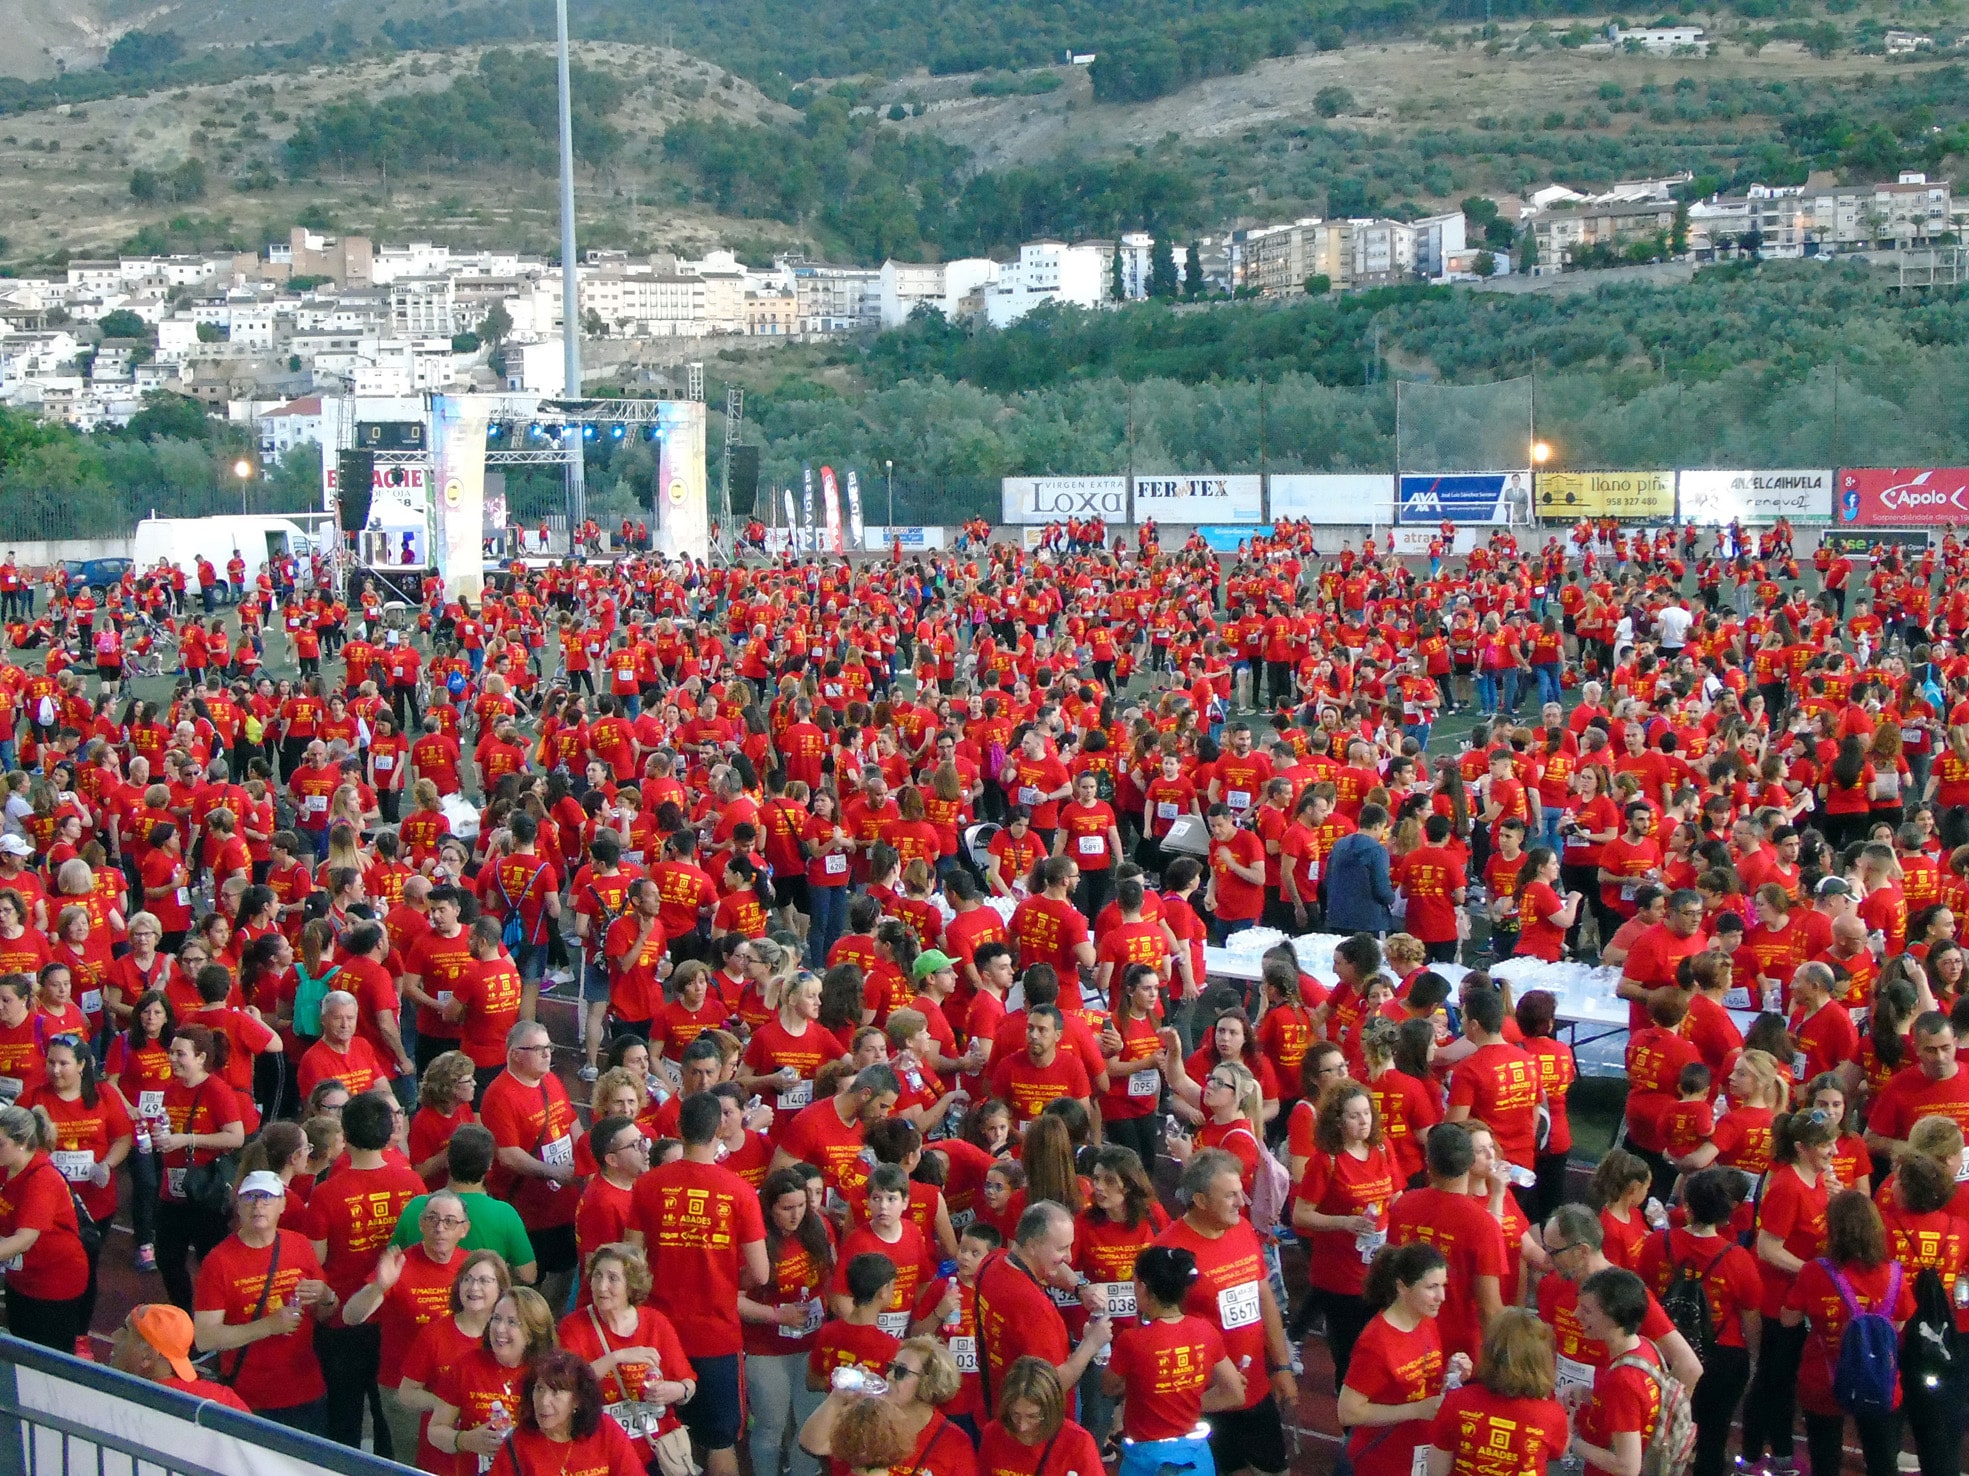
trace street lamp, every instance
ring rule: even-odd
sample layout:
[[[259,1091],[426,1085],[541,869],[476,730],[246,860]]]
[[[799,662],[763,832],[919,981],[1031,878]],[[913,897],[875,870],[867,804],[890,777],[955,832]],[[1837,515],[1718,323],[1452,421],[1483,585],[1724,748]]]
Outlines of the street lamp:
[[[1536,466],[1542,467],[1549,461],[1553,454],[1553,447],[1547,442],[1541,440],[1533,442],[1530,448],[1531,459]]]
[[[887,478],[887,501],[888,507],[887,518],[888,526],[893,527],[894,523],[893,484],[893,459],[885,460],[885,466]]]
[[[247,514],[247,487],[253,471],[252,463],[244,457],[240,457],[233,465],[232,470],[234,475],[240,479],[242,506],[242,516]]]

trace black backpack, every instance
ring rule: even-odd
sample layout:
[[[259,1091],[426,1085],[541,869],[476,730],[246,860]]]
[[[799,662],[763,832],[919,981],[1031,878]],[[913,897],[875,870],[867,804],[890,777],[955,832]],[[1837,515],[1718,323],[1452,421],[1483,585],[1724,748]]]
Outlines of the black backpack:
[[[1938,1271],[1929,1266],[1917,1272],[1912,1286],[1916,1310],[1903,1329],[1901,1363],[1904,1384],[1920,1383],[1927,1387],[1949,1387],[1964,1357],[1955,1322],[1954,1310],[1946,1287]]]
[[[1659,1299],[1661,1307],[1700,1361],[1706,1362],[1716,1345],[1716,1334],[1709,1300],[1704,1289],[1705,1280],[1732,1246],[1727,1238],[1717,1255],[1700,1269],[1691,1261],[1674,1262],[1671,1254],[1672,1230],[1661,1231],[1664,1259],[1669,1263],[1670,1283]]]

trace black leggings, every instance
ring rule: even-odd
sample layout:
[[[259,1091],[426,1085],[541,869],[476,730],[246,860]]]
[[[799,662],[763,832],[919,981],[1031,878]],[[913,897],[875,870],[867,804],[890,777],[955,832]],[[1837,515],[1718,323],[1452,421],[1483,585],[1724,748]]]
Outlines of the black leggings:
[[[1152,1111],[1138,1117],[1102,1119],[1102,1135],[1109,1144],[1128,1148],[1134,1151],[1146,1169],[1156,1163],[1161,1151],[1160,1116]]]
[[[157,1208],[157,1236],[156,1251],[159,1274],[163,1281],[168,1299],[188,1313],[193,1308],[194,1279],[186,1258],[194,1252],[202,1258],[226,1238],[230,1228],[226,1219],[205,1212],[184,1201],[160,1198]]]
[[[1838,1473],[1843,1465],[1843,1441],[1846,1419],[1851,1417],[1857,1432],[1867,1476],[1896,1476],[1901,1442],[1902,1411],[1897,1410],[1885,1415],[1830,1416],[1806,1412],[1805,1420],[1808,1451],[1814,1473]]]
[[[1324,1314],[1326,1329],[1325,1335],[1334,1368],[1334,1384],[1336,1395],[1344,1383],[1355,1345],[1374,1315],[1362,1297],[1312,1287],[1296,1323],[1315,1307]]]
[[[1964,1425],[1964,1400],[1969,1391],[1960,1369],[1950,1385],[1931,1391],[1912,1378],[1904,1379],[1902,1415],[1919,1460],[1921,1476],[1957,1476],[1962,1469],[1961,1453]]]
[[[1746,1465],[1757,1463],[1768,1452],[1773,1458],[1789,1462],[1793,1455],[1796,1384],[1807,1328],[1802,1325],[1788,1329],[1775,1319],[1764,1320],[1758,1360],[1750,1396],[1744,1408],[1741,1456]],[[1837,1459],[1824,1470],[1835,1473],[1839,1466]]]
[[[14,1337],[73,1356],[77,1341],[87,1330],[88,1323],[82,1307],[83,1298],[45,1299],[28,1296],[10,1287],[6,1299],[9,1331]]]
[[[1717,1346],[1712,1348],[1701,1377],[1692,1394],[1692,1413],[1696,1427],[1696,1445],[1692,1476],[1722,1476],[1728,1465],[1727,1450],[1733,1418],[1749,1381],[1750,1370],[1748,1348]]]

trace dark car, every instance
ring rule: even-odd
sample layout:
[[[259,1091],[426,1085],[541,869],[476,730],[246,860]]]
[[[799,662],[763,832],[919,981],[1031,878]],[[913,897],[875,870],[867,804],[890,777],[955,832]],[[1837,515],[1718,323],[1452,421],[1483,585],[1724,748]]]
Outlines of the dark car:
[[[69,592],[73,594],[86,587],[100,594],[117,584],[132,567],[132,560],[125,558],[106,558],[83,561],[63,560],[64,569],[68,577]]]

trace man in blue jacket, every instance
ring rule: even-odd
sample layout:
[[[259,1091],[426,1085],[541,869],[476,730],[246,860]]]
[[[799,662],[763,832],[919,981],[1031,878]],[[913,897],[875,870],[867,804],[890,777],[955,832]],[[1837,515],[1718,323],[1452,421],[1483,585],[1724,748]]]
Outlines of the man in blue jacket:
[[[1326,929],[1336,933],[1365,932],[1383,936],[1395,927],[1393,908],[1396,895],[1391,881],[1390,857],[1386,844],[1391,819],[1385,808],[1371,802],[1362,806],[1356,831],[1340,839],[1329,852],[1326,861],[1327,899]]]

